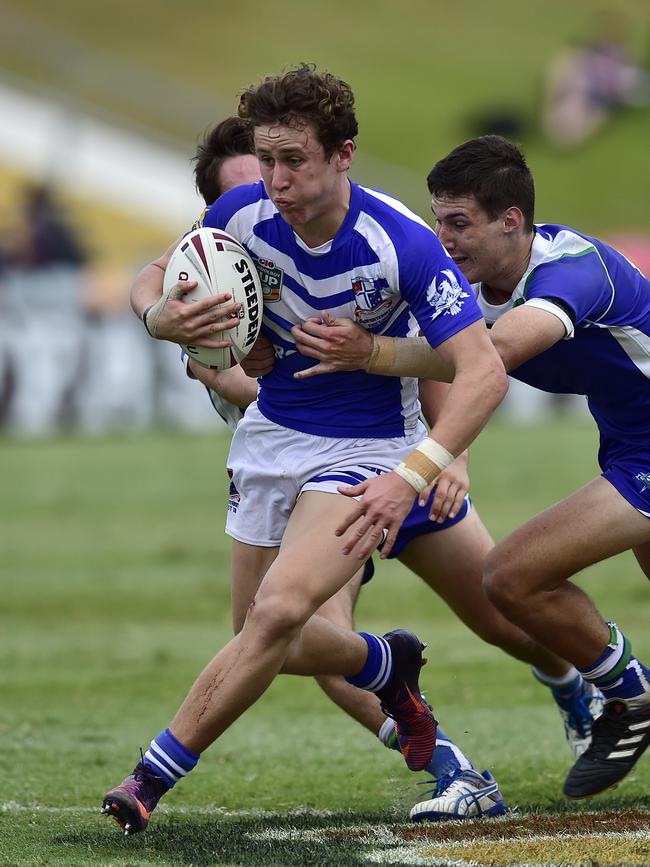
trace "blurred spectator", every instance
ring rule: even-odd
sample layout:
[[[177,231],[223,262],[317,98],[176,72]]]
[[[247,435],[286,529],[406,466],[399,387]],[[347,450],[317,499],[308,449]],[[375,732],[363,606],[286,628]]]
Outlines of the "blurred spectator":
[[[82,362],[83,338],[83,314],[81,296],[88,254],[65,218],[51,190],[45,185],[27,187],[21,211],[19,228],[8,240],[2,255],[3,262],[1,303],[5,326],[3,336],[3,356],[7,362],[3,378],[10,386],[6,395],[4,421],[13,432],[30,435],[44,435],[56,430],[72,416],[75,390]]]
[[[552,59],[546,74],[542,115],[542,129],[549,141],[560,147],[568,147],[580,144],[597,132],[614,111],[626,107],[642,107],[650,105],[650,77],[643,68],[632,60],[622,40],[616,37],[614,28],[610,27],[608,32],[603,28],[604,34],[581,46],[566,49]]]
[[[86,265],[88,259],[88,255],[68,223],[50,188],[46,185],[27,186],[23,206],[23,221],[5,254],[7,264],[21,270],[36,271],[58,265],[64,265],[76,268]]]

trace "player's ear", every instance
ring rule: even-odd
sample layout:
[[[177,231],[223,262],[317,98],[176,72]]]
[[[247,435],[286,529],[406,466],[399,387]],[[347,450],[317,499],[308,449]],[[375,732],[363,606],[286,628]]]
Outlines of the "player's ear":
[[[523,213],[517,206],[510,206],[503,214],[503,221],[504,231],[508,233],[519,230],[525,225],[525,221]]]
[[[348,170],[352,162],[356,148],[354,141],[350,140],[346,140],[338,150],[335,155],[337,168],[338,171],[344,172]]]

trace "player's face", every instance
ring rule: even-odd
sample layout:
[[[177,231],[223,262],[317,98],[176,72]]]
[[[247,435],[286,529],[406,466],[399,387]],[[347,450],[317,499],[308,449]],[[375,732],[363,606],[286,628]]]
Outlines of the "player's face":
[[[222,193],[243,184],[251,184],[260,180],[260,170],[257,158],[253,155],[246,154],[226,158],[221,164],[219,170],[219,186]]]
[[[435,230],[441,242],[470,283],[484,282],[488,284],[498,282],[500,277],[509,267],[509,259],[512,255],[511,244],[503,219],[499,218],[492,220],[472,195],[453,197],[432,197],[432,209],[435,219]]]
[[[255,152],[259,161],[261,174],[268,194],[285,220],[300,233],[301,228],[325,222],[338,211],[344,198],[346,210],[349,197],[349,186],[345,173],[351,161],[355,145],[350,141],[328,158],[313,128],[308,124],[299,126],[274,125],[256,127],[254,133]]]

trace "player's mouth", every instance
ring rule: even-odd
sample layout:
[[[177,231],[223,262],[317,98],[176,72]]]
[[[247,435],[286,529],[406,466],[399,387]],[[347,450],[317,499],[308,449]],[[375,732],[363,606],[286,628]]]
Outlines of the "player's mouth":
[[[460,268],[468,261],[468,257],[464,256],[452,256],[452,258],[455,264]]]
[[[286,210],[292,207],[294,203],[291,200],[279,197],[274,199],[274,203],[279,209]]]

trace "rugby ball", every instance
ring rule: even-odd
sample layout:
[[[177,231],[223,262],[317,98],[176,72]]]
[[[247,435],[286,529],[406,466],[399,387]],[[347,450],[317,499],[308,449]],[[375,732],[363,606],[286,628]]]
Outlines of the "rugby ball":
[[[236,327],[214,335],[214,339],[231,340],[232,348],[219,349],[190,345],[182,345],[188,355],[204,366],[219,369],[229,368],[244,359],[257,339],[261,325],[263,300],[261,284],[253,261],[243,246],[232,236],[221,230],[203,227],[191,232],[184,237],[174,251],[166,268],[163,287],[163,297],[167,297],[179,280],[197,281],[197,288],[179,297],[184,303],[191,304],[213,295],[228,293],[233,299],[226,303],[241,302],[241,309],[237,315],[238,323]]]

